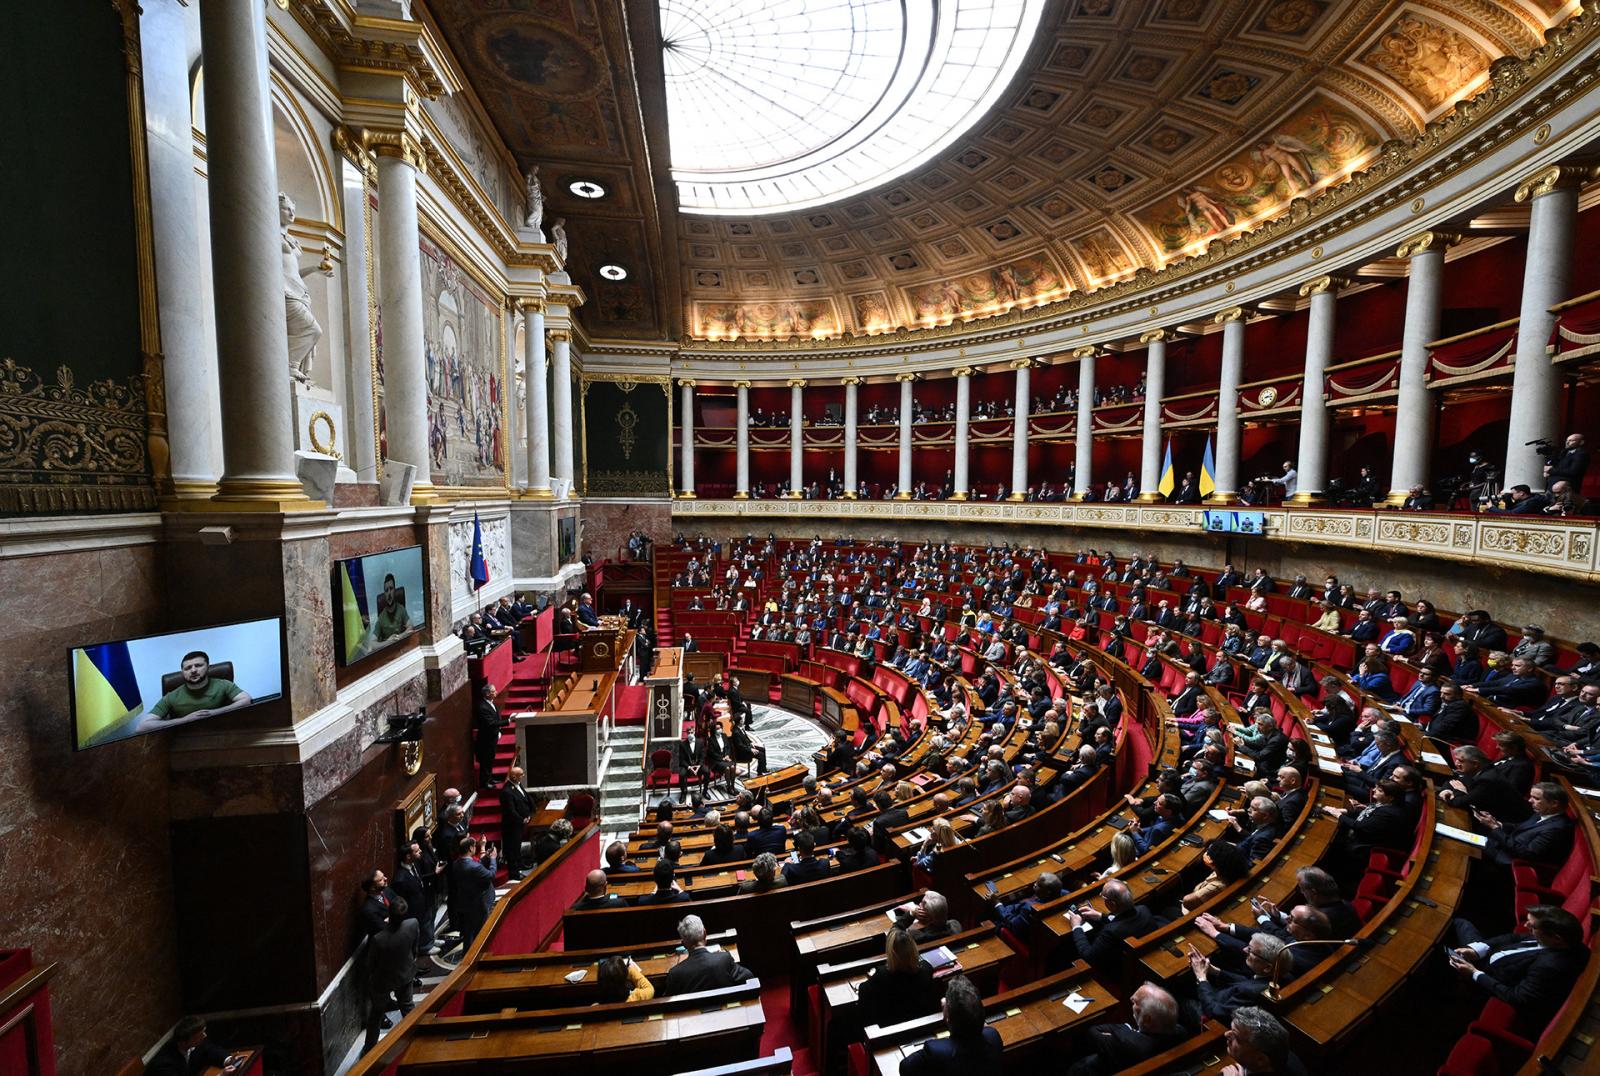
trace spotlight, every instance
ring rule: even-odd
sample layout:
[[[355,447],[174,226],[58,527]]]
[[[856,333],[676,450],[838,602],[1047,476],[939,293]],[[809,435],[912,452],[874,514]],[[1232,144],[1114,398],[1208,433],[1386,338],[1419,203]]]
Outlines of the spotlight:
[[[582,179],[570,182],[568,186],[569,191],[576,196],[590,200],[595,200],[605,197],[608,193],[607,188],[592,180]]]
[[[612,281],[622,281],[629,275],[627,269],[620,265],[612,263],[600,265],[598,270],[600,277]]]

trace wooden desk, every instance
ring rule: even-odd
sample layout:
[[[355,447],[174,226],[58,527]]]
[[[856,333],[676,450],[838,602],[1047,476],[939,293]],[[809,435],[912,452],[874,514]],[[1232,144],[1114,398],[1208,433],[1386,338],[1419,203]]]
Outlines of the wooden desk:
[[[599,962],[614,953],[581,956],[561,953],[562,960],[533,960],[501,957],[480,960],[467,984],[463,1012],[469,1014],[498,1012],[507,1009],[529,1010],[578,1007],[600,1002],[598,971]],[[669,971],[686,957],[679,946],[668,949],[633,954],[633,959],[645,977],[658,987]],[[710,941],[706,948],[729,951],[738,961],[738,950],[736,944]],[[585,976],[577,982],[569,982],[567,976],[581,970]]]

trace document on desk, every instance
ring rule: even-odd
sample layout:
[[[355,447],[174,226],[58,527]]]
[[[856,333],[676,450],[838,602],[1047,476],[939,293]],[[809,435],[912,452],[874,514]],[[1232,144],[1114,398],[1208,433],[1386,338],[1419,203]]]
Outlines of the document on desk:
[[[1093,999],[1083,996],[1075,990],[1070,995],[1063,1000],[1063,1004],[1075,1013],[1081,1013],[1087,1009],[1092,1002]]]
[[[1443,766],[1448,765],[1447,761],[1444,756],[1437,753],[1424,751],[1420,756],[1421,760],[1427,764]]]
[[[1331,746],[1318,743],[1314,747],[1315,752],[1319,758],[1331,759],[1337,759],[1337,751]]]
[[[1442,823],[1437,823],[1435,829],[1439,834],[1450,837],[1481,848],[1487,846],[1487,838],[1479,834]]]
[[[567,797],[556,799],[552,799],[546,802],[544,809],[555,811],[564,810],[568,803]]]
[[[1212,819],[1219,821],[1227,821],[1232,817],[1227,810],[1213,809],[1207,812]]]
[[[1317,763],[1319,771],[1332,775],[1342,775],[1344,771],[1341,765],[1323,758],[1319,758]]]

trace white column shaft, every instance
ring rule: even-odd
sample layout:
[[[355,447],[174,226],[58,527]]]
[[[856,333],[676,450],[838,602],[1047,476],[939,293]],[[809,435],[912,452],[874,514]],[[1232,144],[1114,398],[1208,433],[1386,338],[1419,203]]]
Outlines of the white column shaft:
[[[1429,479],[1432,426],[1432,403],[1426,381],[1429,352],[1427,345],[1439,336],[1444,256],[1442,250],[1434,247],[1411,256],[1402,342],[1390,498],[1404,497],[1413,486],[1427,486]]]
[[[1310,295],[1297,462],[1297,496],[1320,495],[1326,488],[1328,466],[1330,418],[1325,398],[1326,369],[1332,359],[1334,346],[1336,297],[1332,286]]]
[[[551,462],[549,427],[549,391],[545,319],[543,311],[529,307],[525,315],[524,363],[525,371],[525,423],[527,430],[527,458],[526,467],[528,487],[531,491],[550,492]]]
[[[207,162],[224,458],[223,484],[298,483],[294,473],[294,443],[288,375],[287,330],[277,196],[278,190],[269,107],[264,10],[260,3],[206,0],[200,10],[209,157]]]
[[[736,494],[748,495],[750,487],[749,474],[749,391],[747,386],[741,384],[737,389],[737,425]]]
[[[417,221],[415,168],[400,157],[387,155],[378,157],[379,219],[380,299],[384,342],[385,402],[389,458],[416,466],[415,490],[431,486],[424,348],[423,311]]]
[[[340,158],[346,238],[344,252],[344,285],[347,363],[345,376],[347,415],[345,438],[350,454],[349,463],[361,483],[378,481],[378,461],[375,411],[371,296],[369,289],[367,190],[366,178],[362,168],[348,159]]]
[[[1156,339],[1149,342],[1147,355],[1141,453],[1141,493],[1153,495],[1159,486],[1163,461],[1163,449],[1161,433],[1161,402],[1164,392],[1166,353],[1166,339]]]
[[[575,479],[573,418],[570,340],[563,334],[553,341],[551,404],[553,415],[553,441],[552,464],[553,477],[565,480],[568,484],[568,498],[576,498]]]
[[[1075,441],[1075,472],[1074,495],[1081,499],[1088,495],[1092,481],[1093,414],[1095,379],[1095,357],[1091,355],[1080,358]]]
[[[846,493],[854,496],[857,486],[858,461],[857,446],[857,430],[858,386],[853,382],[848,382],[845,386],[844,443],[843,485]]]
[[[903,499],[909,497],[912,491],[913,479],[912,456],[913,420],[914,409],[913,400],[913,381],[908,379],[901,382],[900,395],[897,494]]]
[[[792,494],[798,496],[804,486],[803,475],[803,387],[797,384],[791,386],[790,423],[790,476],[789,485]]]
[[[1011,493],[1014,498],[1020,498],[1026,494],[1028,483],[1028,456],[1029,422],[1031,398],[1031,369],[1026,365],[1017,367],[1015,393]]]
[[[955,496],[963,499],[969,492],[969,444],[970,374],[963,373],[957,376],[956,391],[956,414],[955,418],[953,483]]]
[[[1573,247],[1579,192],[1574,188],[1558,188],[1532,198],[1529,236],[1525,265],[1509,423],[1504,485],[1526,484],[1536,490],[1545,488],[1544,460],[1528,442],[1538,438],[1560,441],[1560,376],[1546,349],[1556,321],[1548,307],[1569,297]]]
[[[1238,400],[1244,360],[1244,320],[1240,318],[1224,322],[1221,366],[1219,382],[1218,417],[1215,448],[1216,454],[1215,496],[1219,499],[1236,497],[1238,491],[1238,474],[1240,463],[1240,425],[1238,415]]]
[[[682,416],[680,425],[682,438],[680,491],[686,495],[693,495],[695,491],[695,467],[694,444],[695,430],[694,407],[694,385],[686,382],[680,385],[680,405]]]

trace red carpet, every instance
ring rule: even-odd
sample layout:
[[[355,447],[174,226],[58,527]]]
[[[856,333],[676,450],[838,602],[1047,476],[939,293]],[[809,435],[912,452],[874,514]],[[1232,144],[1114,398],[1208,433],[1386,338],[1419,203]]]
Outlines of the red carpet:
[[[761,994],[765,1022],[760,1051],[760,1056],[771,1056],[779,1047],[789,1046],[793,1053],[793,1076],[820,1076],[816,1061],[805,1038],[795,1026],[790,1013],[790,992],[787,976],[771,980],[763,979]]]
[[[616,704],[615,717],[618,725],[636,725],[644,723],[648,702],[648,688],[643,684],[619,687],[616,692]]]

